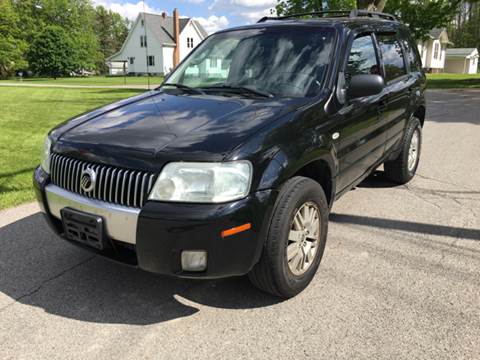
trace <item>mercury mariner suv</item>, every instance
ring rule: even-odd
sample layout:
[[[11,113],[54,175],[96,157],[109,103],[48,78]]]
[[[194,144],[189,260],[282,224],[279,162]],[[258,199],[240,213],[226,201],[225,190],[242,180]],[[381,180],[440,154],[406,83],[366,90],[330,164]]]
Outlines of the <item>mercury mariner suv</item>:
[[[419,162],[422,128],[425,116],[425,80],[416,46],[407,28],[389,14],[353,11],[349,12],[317,13],[262,19],[256,24],[220,31],[208,37],[168,76],[159,88],[76,117],[56,127],[46,137],[41,164],[34,173],[35,190],[46,218],[52,229],[64,239],[105,256],[153,273],[189,278],[213,278],[248,275],[252,282],[261,289],[283,298],[293,297],[308,285],[319,267],[326,243],[329,212],[333,202],[383,164],[386,176],[394,182],[406,183],[414,176]]]

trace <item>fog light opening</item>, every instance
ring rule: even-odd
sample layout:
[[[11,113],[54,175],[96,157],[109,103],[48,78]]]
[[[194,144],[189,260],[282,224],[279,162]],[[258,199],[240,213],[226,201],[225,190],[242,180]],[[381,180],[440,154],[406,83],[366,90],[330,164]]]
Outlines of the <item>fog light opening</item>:
[[[207,267],[207,251],[201,250],[185,250],[187,251],[182,251],[181,256],[181,265],[183,271],[187,271],[196,272],[205,271]]]

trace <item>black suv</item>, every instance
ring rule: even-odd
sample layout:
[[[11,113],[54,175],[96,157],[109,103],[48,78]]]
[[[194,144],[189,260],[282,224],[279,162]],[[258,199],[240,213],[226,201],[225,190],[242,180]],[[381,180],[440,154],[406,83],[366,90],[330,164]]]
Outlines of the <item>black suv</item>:
[[[281,297],[291,297],[303,290],[312,279],[320,263],[326,242],[329,212],[333,202],[384,163],[386,177],[397,183],[407,183],[414,175],[418,165],[425,112],[425,80],[416,46],[406,27],[387,14],[355,11],[345,12],[304,14],[280,18],[264,18],[256,24],[218,32],[205,40],[170,74],[159,88],[79,116],[53,129],[46,138],[41,165],[35,171],[34,182],[39,201],[51,227],[66,240],[109,257],[154,273],[193,278],[215,278],[248,274],[252,282],[261,289]]]

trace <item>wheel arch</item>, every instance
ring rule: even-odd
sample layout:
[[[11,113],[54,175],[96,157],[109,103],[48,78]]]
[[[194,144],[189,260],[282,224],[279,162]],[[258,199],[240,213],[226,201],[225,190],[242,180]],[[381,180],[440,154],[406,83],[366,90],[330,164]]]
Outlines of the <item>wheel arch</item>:
[[[334,178],[330,166],[326,160],[321,158],[317,160],[312,161],[306,164],[296,172],[293,176],[301,176],[309,178],[315,181],[321,185],[324,191],[329,206],[330,208],[332,204],[334,199]]]
[[[295,176],[301,176],[309,178],[315,181],[321,185],[324,191],[330,208],[334,200],[335,191],[336,169],[335,162],[331,152],[326,151],[314,157],[308,157],[308,159],[301,161],[289,158],[281,151],[271,160],[264,173],[260,181],[259,188],[278,188],[288,180]]]
[[[422,127],[423,127],[425,119],[426,111],[426,109],[424,105],[421,105],[414,111],[413,116],[419,119]]]

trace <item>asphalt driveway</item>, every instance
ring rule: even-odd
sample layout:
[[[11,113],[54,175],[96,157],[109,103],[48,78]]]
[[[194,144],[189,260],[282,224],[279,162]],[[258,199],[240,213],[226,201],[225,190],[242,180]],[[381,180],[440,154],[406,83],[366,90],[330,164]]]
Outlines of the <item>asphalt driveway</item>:
[[[293,299],[281,302],[254,289],[245,278],[210,281],[191,281],[166,279],[118,265],[78,249],[54,237],[38,212],[0,226],[0,359],[108,358],[147,359],[299,359],[307,358],[388,359],[480,359],[480,91],[431,91],[428,96],[428,110],[421,163],[417,177],[406,186],[395,186],[385,181],[380,170],[336,203],[332,211],[330,231],[324,258],[316,277],[308,289]]]

